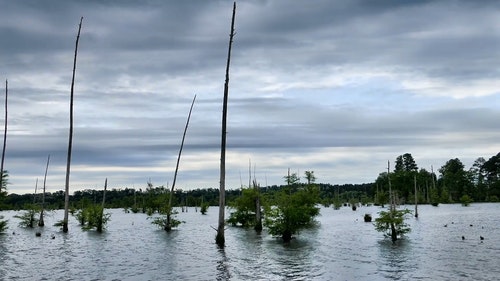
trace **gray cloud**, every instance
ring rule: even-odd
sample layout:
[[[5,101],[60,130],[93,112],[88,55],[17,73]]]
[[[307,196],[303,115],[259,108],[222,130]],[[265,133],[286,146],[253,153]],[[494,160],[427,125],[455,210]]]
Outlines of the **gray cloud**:
[[[257,165],[260,183],[281,184],[287,169],[314,170],[320,182],[353,183],[372,181],[384,168],[385,162],[407,152],[412,153],[420,167],[441,166],[447,159],[458,157],[468,166],[477,157],[490,157],[498,152],[500,101],[499,83],[500,7],[497,1],[265,1],[238,1],[235,36],[231,69],[228,126],[228,186],[240,187],[240,171],[246,171],[249,159]],[[198,94],[187,136],[178,182],[180,188],[218,187],[222,97],[232,1],[184,1],[1,1],[0,24],[0,76],[9,79],[9,131],[5,165],[11,174],[10,192],[30,192],[37,176],[42,176],[47,155],[51,153],[50,184],[54,189],[62,189],[66,161],[69,93],[75,37],[80,16],[84,16],[79,53],[75,89],[75,137],[73,147],[72,189],[100,187],[105,176],[117,187],[142,187],[149,178],[156,184],[167,184],[171,179],[191,99]]]

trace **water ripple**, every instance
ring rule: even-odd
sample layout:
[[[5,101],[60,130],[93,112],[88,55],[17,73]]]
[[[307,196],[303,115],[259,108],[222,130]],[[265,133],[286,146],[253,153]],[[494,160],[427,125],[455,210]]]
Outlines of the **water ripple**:
[[[355,212],[348,208],[337,210],[322,208],[317,227],[303,232],[288,245],[264,232],[259,235],[251,229],[229,227],[226,231],[226,247],[221,251],[215,244],[215,231],[211,228],[217,225],[217,207],[210,208],[206,216],[192,210],[179,214],[179,219],[187,222],[168,234],[151,224],[144,214],[127,214],[120,210],[111,210],[112,219],[106,232],[101,234],[91,231],[82,231],[74,219],[70,219],[69,232],[65,234],[51,225],[63,216],[60,210],[46,218],[46,228],[33,230],[19,228],[13,212],[1,212],[9,221],[9,228],[6,234],[0,236],[0,280],[226,280],[470,280],[494,280],[500,273],[497,262],[500,258],[500,204],[475,204],[466,208],[459,205],[420,206],[418,219],[412,218],[408,220],[412,229],[406,238],[394,244],[375,231],[372,223],[364,223],[363,215],[370,212],[374,218],[381,209],[377,207],[361,207]],[[41,237],[35,237],[35,231],[41,231]]]

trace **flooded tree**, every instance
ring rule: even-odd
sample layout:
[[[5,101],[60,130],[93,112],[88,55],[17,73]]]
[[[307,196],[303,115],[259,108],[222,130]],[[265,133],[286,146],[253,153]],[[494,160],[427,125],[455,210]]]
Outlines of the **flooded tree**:
[[[24,210],[21,214],[13,216],[16,218],[20,220],[19,225],[20,227],[33,228],[38,224],[38,219],[36,216],[38,213],[39,209],[36,205],[32,204],[27,204],[29,205],[24,206]]]
[[[225,165],[226,145],[226,141],[227,111],[228,95],[229,83],[229,71],[231,55],[231,49],[233,40],[234,32],[234,26],[236,7],[236,2],[234,2],[233,7],[230,36],[228,52],[227,59],[223,102],[222,121],[221,144],[220,174],[219,201],[219,211],[218,224],[216,238],[216,244],[221,248],[225,246],[225,237],[224,233],[225,223]]]
[[[234,201],[229,204],[229,207],[235,211],[230,213],[230,216],[227,222],[234,226],[251,227],[259,234],[262,230],[262,212],[263,198],[260,191],[260,184],[258,184],[255,175],[255,167],[254,170],[254,176],[252,180],[252,172],[251,163],[249,160],[249,187],[244,189],[242,185],[241,195],[237,197]]]
[[[204,203],[201,203],[200,208],[200,212],[203,216],[204,215],[207,213],[209,206],[210,205],[206,202],[202,202]]]
[[[6,194],[6,191],[8,172],[4,170],[4,163],[6,146],[7,128],[7,116],[8,116],[7,112],[8,106],[7,107],[8,95],[8,82],[6,79],[5,84],[5,110],[4,129],[3,146],[1,159],[0,170],[0,202],[1,204]],[[0,233],[4,232],[6,230],[7,226],[7,220],[3,220],[4,216],[0,216]]]
[[[8,122],[8,80],[6,80],[5,83],[5,102],[4,106],[5,106],[4,127],[3,146],[1,159],[0,170],[0,176],[1,174],[0,181],[0,197],[2,194],[2,190],[4,187],[4,183],[3,179],[4,175],[4,163],[6,147],[7,134]]]
[[[41,206],[40,215],[38,223],[38,226],[42,227],[45,225],[44,222],[44,217],[45,203],[46,185],[46,181],[48,169],[50,159],[50,155],[49,153],[47,160],[47,162],[44,176],[43,189]]]
[[[287,186],[276,192],[270,202],[271,207],[266,207],[264,224],[268,229],[269,233],[274,236],[279,236],[286,243],[291,241],[293,235],[298,233],[302,229],[314,226],[316,223],[315,218],[319,213],[319,208],[315,206],[319,201],[319,188],[313,184],[308,184],[304,186],[299,184],[300,179],[297,174],[288,172],[288,174],[285,178]]]
[[[14,216],[15,218],[20,219],[19,227],[34,228],[36,224],[37,225],[39,221],[36,217],[37,212],[38,214],[39,208],[36,204],[36,195],[38,184],[38,177],[36,180],[35,187],[35,191],[33,194],[32,203],[24,205],[24,211],[20,214]]]
[[[80,210],[76,215],[77,218],[83,230],[89,230],[94,229],[98,232],[102,232],[105,228],[110,219],[111,215],[110,213],[104,213],[106,197],[107,185],[107,178],[106,178],[104,186],[103,196],[101,204],[92,203],[87,205]]]
[[[390,164],[388,160],[387,172],[387,176],[389,189],[389,211],[383,211],[379,212],[379,218],[375,218],[375,229],[380,232],[384,232],[386,236],[390,237],[393,243],[398,240],[398,237],[400,237],[407,233],[411,230],[408,224],[405,223],[406,216],[412,212],[406,209],[402,210],[396,210],[395,196],[393,192],[391,184],[390,171]]]
[[[186,123],[184,130],[177,160],[176,165],[173,182],[172,185],[170,192],[168,204],[166,208],[166,217],[165,221],[164,230],[168,231],[172,231],[171,230],[174,224],[172,222],[172,216],[176,214],[173,211],[172,201],[178,172],[179,165],[184,144],[186,133],[188,128],[191,115],[194,104],[196,99],[196,95],[195,95],[191,104],[191,105]],[[180,223],[175,222],[175,226],[176,226]]]
[[[249,188],[243,188],[241,191],[241,195],[232,202],[229,206],[235,212],[231,212],[228,221],[228,223],[234,226],[251,227],[256,227],[258,223],[256,203],[259,198],[259,194],[256,188],[251,187]],[[261,225],[262,228],[262,222]]]
[[[383,232],[386,237],[390,237],[393,242],[397,241],[400,237],[407,233],[411,231],[411,229],[407,223],[405,223],[405,218],[412,212],[406,209],[402,210],[398,210],[390,208],[390,211],[382,211],[379,213],[379,217],[375,219],[375,227],[378,232]]]
[[[78,32],[76,40],[74,56],[72,77],[70,97],[70,115],[69,138],[67,156],[67,161],[65,181],[65,192],[64,217],[62,223],[62,228],[63,232],[67,233],[68,231],[69,202],[69,193],[70,171],[72,151],[73,129],[73,108],[74,86],[76,67],[78,47],[79,40],[83,17],[81,17],[78,29]]]

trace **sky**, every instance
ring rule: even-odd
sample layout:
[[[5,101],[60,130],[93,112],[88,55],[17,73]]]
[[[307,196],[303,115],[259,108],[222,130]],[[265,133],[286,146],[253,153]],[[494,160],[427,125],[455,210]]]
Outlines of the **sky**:
[[[325,1],[254,0],[237,2],[234,39],[231,58],[227,123],[226,190],[248,185],[249,173],[262,186],[283,184],[289,169],[304,179],[304,171],[313,171],[318,183],[342,184],[371,183],[400,155],[411,152],[419,168],[437,171],[450,159],[459,158],[468,170],[478,157],[489,159],[500,151],[500,1]],[[233,1],[140,1],[92,0],[14,1],[0,0],[0,60],[1,100],[5,98],[5,80],[8,80],[8,128],[4,168],[9,171],[8,193],[31,193],[42,186],[47,159],[50,154],[46,186],[48,192],[64,190],[69,132],[69,102],[75,43],[79,20],[83,17],[78,53],[74,93],[74,124],[70,181],[70,191],[103,188],[106,177],[110,188],[145,188],[150,181],[155,186],[171,186],[184,129],[192,99],[196,96],[177,175],[176,189],[219,188],[222,105]],[[0,123],[3,127],[5,110],[0,110]]]

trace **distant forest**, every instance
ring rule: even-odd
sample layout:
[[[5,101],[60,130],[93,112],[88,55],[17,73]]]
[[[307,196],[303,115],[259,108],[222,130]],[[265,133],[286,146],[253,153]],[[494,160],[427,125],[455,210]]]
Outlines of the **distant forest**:
[[[500,152],[487,160],[481,157],[467,170],[458,158],[448,160],[444,165],[437,170],[441,176],[437,177],[433,169],[429,171],[423,168],[419,169],[410,153],[406,153],[396,158],[394,167],[388,167],[387,171],[382,171],[373,183],[334,185],[322,183],[313,183],[320,189],[320,204],[327,207],[335,203],[366,204],[370,203],[383,205],[388,202],[389,184],[397,194],[398,204],[413,204],[416,196],[419,204],[459,203],[464,201],[479,202],[498,202],[500,197]],[[168,202],[169,189],[163,186],[155,187],[150,182],[145,190],[128,188],[107,190],[106,195],[106,208],[130,208],[146,210],[158,210]],[[174,197],[173,206],[200,206],[202,202],[215,206],[219,204],[219,190],[214,188],[183,191],[179,189],[174,191]],[[19,210],[34,202],[41,205],[42,194],[7,194],[3,191],[0,195],[0,210]],[[76,191],[70,197],[71,208],[78,209],[91,203],[102,202],[103,190],[84,189],[86,190]],[[64,190],[45,194],[45,207],[51,209],[62,209],[64,205]],[[275,185],[266,187],[258,187],[264,198],[286,187],[286,185]],[[242,194],[242,189],[225,190],[227,206]],[[299,187],[308,185],[305,183],[299,183]],[[313,171],[309,171],[313,176]]]
[[[106,208],[131,208],[136,207],[140,209],[152,208],[153,209],[158,209],[168,201],[169,189],[163,186],[155,187],[150,186],[145,189],[132,189],[130,188],[106,190]],[[335,192],[340,192],[339,198],[346,202],[353,198],[361,199],[365,202],[369,202],[374,195],[373,183],[369,184],[349,184],[341,185],[317,184],[321,191],[321,197],[324,204],[332,204]],[[200,206],[202,202],[207,202],[210,206],[215,206],[219,204],[219,190],[214,188],[182,191],[184,190],[174,190],[174,206]],[[20,210],[25,206],[34,202],[41,203],[42,194],[24,194],[20,195],[12,193],[6,196],[0,204],[0,210]],[[103,194],[103,190],[84,189],[86,190],[76,191],[70,197],[70,204],[72,208],[78,209],[90,203],[98,203],[102,201]],[[54,192],[47,192],[45,195],[45,206],[49,209],[64,209],[64,190]],[[226,199],[229,204],[241,195],[241,189],[236,190],[226,190]],[[285,187],[274,185],[260,188],[262,194],[271,194]]]

